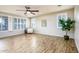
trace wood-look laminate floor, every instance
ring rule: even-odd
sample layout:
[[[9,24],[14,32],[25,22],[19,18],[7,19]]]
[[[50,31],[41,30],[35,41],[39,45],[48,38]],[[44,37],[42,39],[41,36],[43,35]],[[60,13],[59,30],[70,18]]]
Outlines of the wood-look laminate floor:
[[[52,36],[43,35],[37,34],[22,34],[24,35],[19,35],[5,38],[1,39],[0,40],[0,52],[7,52],[16,53],[14,52],[21,53],[25,53],[23,52],[27,53],[25,52],[32,53],[76,53],[77,51],[75,44],[73,39],[71,39],[67,41],[60,37]]]

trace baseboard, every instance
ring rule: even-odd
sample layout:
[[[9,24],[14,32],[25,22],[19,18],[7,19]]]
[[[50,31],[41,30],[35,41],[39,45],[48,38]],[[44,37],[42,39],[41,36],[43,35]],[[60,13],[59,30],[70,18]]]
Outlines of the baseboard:
[[[54,35],[44,34],[40,33],[36,33],[34,34],[39,34],[43,35],[52,36],[63,38],[63,36]],[[75,38],[71,38],[69,39],[73,39]]]
[[[21,34],[17,34],[8,36],[2,37],[0,37],[0,40],[5,38],[17,36],[25,34],[23,33]]]

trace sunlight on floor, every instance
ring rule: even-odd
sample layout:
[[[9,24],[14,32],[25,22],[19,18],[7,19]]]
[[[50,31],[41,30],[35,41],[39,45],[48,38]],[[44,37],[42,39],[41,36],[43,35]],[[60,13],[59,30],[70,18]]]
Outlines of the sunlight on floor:
[[[6,50],[7,48],[7,46],[5,45],[7,45],[5,41],[4,40],[0,40],[0,50]]]
[[[33,35],[32,39],[31,43],[32,41],[32,46],[34,49],[37,45],[36,41],[37,42],[36,40],[38,39],[34,36]]]

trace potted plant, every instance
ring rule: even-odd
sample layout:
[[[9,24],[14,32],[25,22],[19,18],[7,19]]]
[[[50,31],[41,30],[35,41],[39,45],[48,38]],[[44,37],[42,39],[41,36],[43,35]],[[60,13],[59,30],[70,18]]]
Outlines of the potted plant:
[[[68,32],[73,28],[74,28],[75,21],[70,19],[68,16],[67,20],[63,19],[65,18],[59,19],[60,26],[61,24],[61,29],[67,33],[64,35],[64,39],[67,40],[69,40]]]

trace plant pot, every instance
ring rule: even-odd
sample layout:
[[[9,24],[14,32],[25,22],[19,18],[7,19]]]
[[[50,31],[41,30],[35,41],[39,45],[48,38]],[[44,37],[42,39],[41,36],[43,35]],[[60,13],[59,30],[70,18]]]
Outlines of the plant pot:
[[[69,40],[69,36],[68,35],[64,35],[64,39],[67,40]]]

